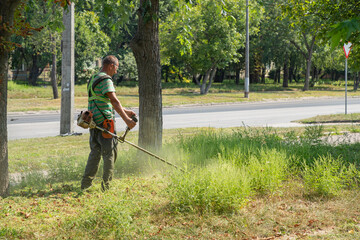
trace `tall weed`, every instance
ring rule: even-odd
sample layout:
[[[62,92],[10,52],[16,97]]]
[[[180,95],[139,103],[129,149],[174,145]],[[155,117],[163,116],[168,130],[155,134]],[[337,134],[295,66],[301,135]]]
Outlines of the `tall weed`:
[[[319,195],[324,196],[334,196],[339,194],[341,189],[349,187],[353,187],[358,177],[358,172],[353,164],[351,164],[347,167],[344,163],[340,157],[334,158],[330,155],[325,156],[321,156],[315,160],[312,165],[305,164],[303,173],[304,183],[305,188],[309,194]]]
[[[247,128],[230,133],[209,131],[185,138],[181,136],[180,145],[188,156],[190,167],[190,173],[185,175],[177,175],[173,178],[169,191],[173,205],[178,210],[221,212],[234,211],[237,204],[241,203],[253,194],[266,194],[275,192],[280,188],[283,182],[293,177],[304,179],[305,188],[310,192],[325,196],[336,195],[341,189],[357,187],[359,181],[357,166],[351,162],[358,162],[358,155],[355,150],[350,152],[351,146],[333,146],[323,141],[323,130],[321,126],[306,128],[304,133],[298,137],[293,131],[282,135],[270,128],[260,129],[253,129]],[[224,203],[218,199],[225,199]]]
[[[215,163],[205,168],[198,168],[185,175],[174,175],[171,183],[168,189],[169,196],[172,202],[172,206],[178,211],[192,211],[221,213],[232,212],[239,208],[246,199],[251,194],[250,179],[247,178],[247,174],[242,170],[230,164],[220,163]]]
[[[259,150],[259,154],[254,154],[249,160],[249,164],[245,168],[246,171],[251,179],[251,187],[255,190],[260,193],[269,193],[273,192],[278,189],[283,181],[286,180],[288,174],[289,174],[287,170],[289,169],[288,164],[289,160],[287,157],[287,155],[275,149],[267,149],[266,148]]]

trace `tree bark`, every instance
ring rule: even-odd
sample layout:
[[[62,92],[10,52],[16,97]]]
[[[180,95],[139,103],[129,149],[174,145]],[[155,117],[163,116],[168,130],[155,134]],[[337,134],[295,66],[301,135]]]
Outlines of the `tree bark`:
[[[205,95],[206,93],[205,91],[206,87],[206,83],[210,77],[211,69],[206,72],[200,85],[200,93],[201,95]]]
[[[1,40],[5,42],[5,46],[0,46],[0,196],[5,197],[9,194],[9,185],[8,162],[8,146],[7,123],[7,85],[8,79],[7,75],[8,65],[8,55],[10,50],[6,44],[7,41],[10,41],[11,34],[3,28],[0,28],[0,36],[4,37]],[[0,25],[7,23],[11,26],[13,25],[14,13],[16,8],[20,2],[20,0],[6,0],[1,2],[0,7],[1,16]]]
[[[211,86],[214,79],[215,74],[216,74],[217,69],[218,68],[214,67],[210,70],[210,73],[209,82],[205,89],[205,93],[203,94],[207,94]]]
[[[35,86],[37,85],[37,79],[41,74],[44,68],[41,70],[40,71],[38,65],[39,55],[36,53],[35,52],[32,56],[32,67],[30,71],[29,82],[30,85]]]
[[[265,79],[266,71],[266,67],[265,64],[262,68],[261,77],[261,83],[265,84],[266,83]]]
[[[305,91],[309,90],[309,83],[312,60],[313,48],[315,43],[316,37],[316,35],[311,36],[311,40],[310,43],[308,43],[306,35],[306,33],[302,33],[304,44],[305,42],[306,50],[308,51],[302,51],[298,44],[294,41],[290,41],[298,50],[304,57],[306,61],[306,70],[305,81],[303,89],[303,91]]]
[[[359,73],[358,71],[355,75],[354,73],[354,91],[357,91],[359,84],[360,78]]]
[[[140,0],[140,7],[138,10],[138,26],[137,31],[134,37],[131,41],[130,46],[134,54],[137,63],[139,83],[139,138],[138,142],[140,146],[146,147],[155,150],[160,149],[162,144],[162,128],[163,124],[162,113],[161,73],[158,30],[159,0]]]
[[[289,75],[288,60],[286,56],[285,58],[283,72],[283,87],[286,88],[288,87],[289,77]]]
[[[235,68],[236,73],[236,77],[235,81],[236,85],[239,85],[240,81],[240,73],[241,67],[238,65],[240,64],[236,64],[236,70]]]
[[[0,59],[0,196],[4,197],[8,195],[9,186],[8,165],[8,151],[7,120],[7,84],[8,78],[7,80],[8,58],[8,52],[0,50],[1,54]]]
[[[215,75],[217,70],[217,68],[213,66],[212,68],[208,69],[203,78],[202,82],[198,84],[200,87],[200,94],[202,95],[206,95],[208,92],[211,86]]]
[[[56,64],[57,60],[56,59],[56,43],[55,39],[51,37],[52,39],[53,45],[52,62],[51,78],[51,82],[52,86],[53,94],[54,99],[58,99],[58,90],[57,85],[56,70],[57,72]]]
[[[203,76],[204,75],[199,74],[195,75],[193,73],[193,83],[194,83],[199,86],[201,85],[200,82]]]
[[[168,81],[169,70],[169,66],[168,65],[164,65],[165,73],[165,80],[166,84]]]

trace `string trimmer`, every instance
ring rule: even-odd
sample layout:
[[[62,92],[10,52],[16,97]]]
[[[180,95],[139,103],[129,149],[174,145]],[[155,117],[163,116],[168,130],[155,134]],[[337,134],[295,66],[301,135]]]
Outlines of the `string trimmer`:
[[[124,143],[124,142],[153,157],[173,167],[182,171],[182,173],[186,171],[160,157],[137,145],[133,143],[126,140],[125,139],[126,136],[130,129],[131,128],[127,127],[123,135],[119,136],[111,132],[106,129],[96,125],[96,124],[93,119],[93,115],[91,111],[87,111],[83,112],[83,111],[78,115],[77,124],[77,125],[81,127],[86,129],[89,128],[93,129],[95,128],[112,136],[116,138],[119,142]],[[138,120],[134,114],[131,118],[136,122],[138,122]]]

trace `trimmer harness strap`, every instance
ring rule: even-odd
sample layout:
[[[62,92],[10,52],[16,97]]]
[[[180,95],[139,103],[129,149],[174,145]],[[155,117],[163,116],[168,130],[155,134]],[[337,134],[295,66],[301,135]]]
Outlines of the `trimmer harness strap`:
[[[95,94],[94,90],[97,85],[102,81],[105,79],[110,79],[112,78],[108,75],[105,75],[101,76],[97,79],[94,82],[94,79],[95,75],[94,75],[89,82],[87,86],[88,94],[89,98],[88,100],[89,102],[95,100],[95,99],[103,102],[110,103],[110,100],[102,96],[99,96]]]

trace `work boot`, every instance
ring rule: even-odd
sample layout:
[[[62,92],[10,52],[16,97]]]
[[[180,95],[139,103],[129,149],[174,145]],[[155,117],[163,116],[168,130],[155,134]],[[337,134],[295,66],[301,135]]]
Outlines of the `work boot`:
[[[91,187],[92,185],[92,183],[82,181],[81,184],[81,190],[85,190]]]
[[[108,182],[106,183],[105,184],[102,180],[101,184],[102,190],[104,193],[107,189],[108,191],[110,187]]]

